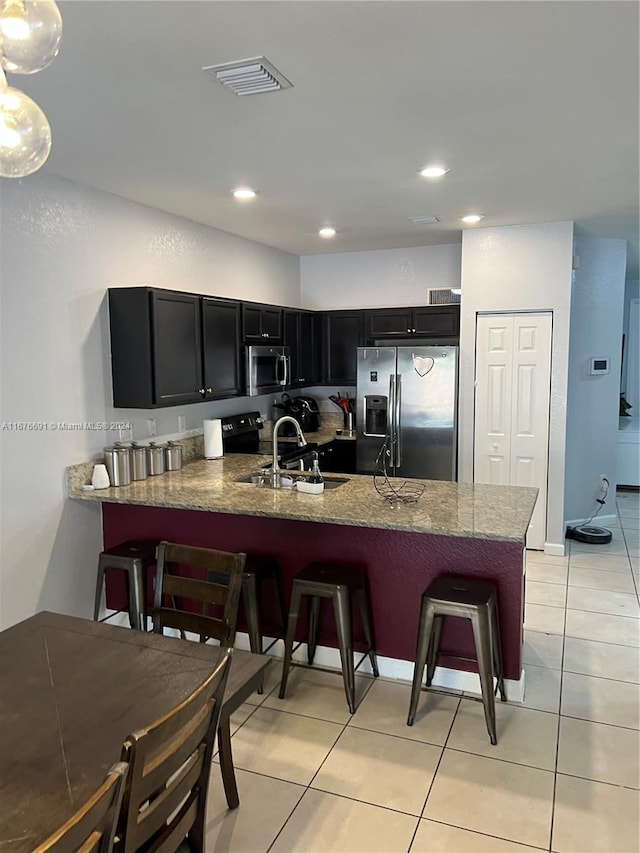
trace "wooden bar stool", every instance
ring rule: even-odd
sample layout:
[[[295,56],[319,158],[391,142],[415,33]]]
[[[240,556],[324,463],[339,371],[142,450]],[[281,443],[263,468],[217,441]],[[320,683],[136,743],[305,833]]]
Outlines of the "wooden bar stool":
[[[156,564],[156,548],[159,540],[129,540],[112,547],[101,552],[99,556],[93,619],[98,621],[102,593],[105,577],[105,572],[110,569],[117,569],[126,572],[128,587],[128,609],[130,626],[135,629],[146,630],[146,574],[148,569]]]
[[[443,616],[454,616],[469,619],[472,625],[486,725],[492,745],[497,744],[493,680],[494,673],[502,701],[506,701],[503,674],[496,591],[494,584],[452,576],[445,576],[434,579],[422,596],[422,600],[410,706],[407,725],[413,725],[416,713],[424,670],[427,666],[426,685],[431,685],[437,661]]]
[[[308,661],[311,665],[315,656],[317,631],[322,598],[330,598],[333,603],[346,697],[350,712],[355,713],[355,671],[368,654],[375,677],[379,674],[374,647],[370,604],[365,574],[358,568],[335,563],[313,562],[308,565],[294,577],[288,621],[283,668],[279,697],[284,699],[292,656],[294,639],[302,595],[309,596],[308,651]],[[354,669],[351,615],[351,596],[357,597],[364,633],[368,648]]]

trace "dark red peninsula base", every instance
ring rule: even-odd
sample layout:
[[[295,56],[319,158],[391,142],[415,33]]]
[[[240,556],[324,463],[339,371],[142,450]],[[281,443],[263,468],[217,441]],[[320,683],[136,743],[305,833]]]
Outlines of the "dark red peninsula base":
[[[504,660],[505,678],[520,680],[523,614],[523,543],[482,538],[459,537],[249,516],[111,503],[102,503],[104,546],[109,547],[128,539],[150,538],[231,551],[271,554],[278,559],[282,568],[286,596],[288,601],[293,576],[310,561],[331,560],[350,563],[366,569],[370,585],[377,652],[380,656],[407,661],[414,659],[421,596],[430,581],[439,574],[452,574],[491,581],[497,585]],[[472,631],[466,621],[450,618],[442,636],[440,664],[455,669],[475,671]],[[107,582],[107,606],[122,610],[126,605],[124,581],[118,572],[111,572]],[[322,645],[337,647],[329,607],[324,606],[319,640]],[[267,612],[265,634],[269,636],[269,598],[264,601]],[[447,657],[446,652],[468,658],[464,660]],[[304,639],[304,628],[301,624],[300,639]]]

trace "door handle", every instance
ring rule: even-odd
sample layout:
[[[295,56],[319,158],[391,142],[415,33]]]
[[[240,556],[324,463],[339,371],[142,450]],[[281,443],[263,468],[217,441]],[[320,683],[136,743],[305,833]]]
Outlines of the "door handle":
[[[400,374],[396,374],[395,402],[395,418],[394,416],[396,435],[396,467],[400,467],[402,463],[401,431],[400,426],[401,396],[401,384],[402,378]]]
[[[396,374],[391,374],[389,381],[389,398],[388,411],[390,415],[387,430],[389,438],[389,463],[392,467],[395,466],[396,436],[395,414]]]

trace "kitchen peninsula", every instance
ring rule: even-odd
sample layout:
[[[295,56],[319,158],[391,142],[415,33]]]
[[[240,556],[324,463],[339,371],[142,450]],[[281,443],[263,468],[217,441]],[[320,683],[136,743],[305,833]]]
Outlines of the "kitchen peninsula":
[[[377,650],[382,660],[382,673],[410,678],[416,639],[421,593],[437,574],[456,574],[491,580],[497,584],[502,632],[505,675],[510,682],[520,681],[523,609],[523,559],[525,536],[537,494],[535,489],[424,480],[425,492],[416,503],[392,506],[375,491],[373,477],[356,475],[319,496],[259,487],[249,482],[239,482],[270,461],[266,456],[236,454],[217,460],[196,459],[179,470],[126,486],[95,491],[82,491],[87,465],[68,469],[69,495],[73,500],[102,502],[104,546],[109,547],[127,539],[153,538],[227,550],[271,554],[280,561],[287,594],[294,574],[311,560],[338,560],[362,566],[369,576]],[[471,634],[464,623],[448,625],[443,634],[442,649],[473,659]],[[327,620],[328,637],[320,625],[320,642],[331,646],[331,620]],[[441,657],[441,664],[459,670],[466,662]]]

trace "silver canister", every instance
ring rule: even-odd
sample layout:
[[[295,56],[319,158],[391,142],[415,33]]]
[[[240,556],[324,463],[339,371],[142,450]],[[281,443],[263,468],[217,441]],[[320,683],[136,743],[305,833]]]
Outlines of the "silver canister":
[[[165,469],[164,445],[158,445],[154,442],[150,442],[147,448],[148,474],[153,476],[164,473]]]
[[[176,442],[169,441],[165,448],[165,467],[167,471],[181,470],[183,463],[183,450],[182,445]]]
[[[116,446],[104,448],[104,459],[112,486],[118,486],[129,485],[131,481],[131,473],[130,452],[129,448],[123,446],[115,445]]]
[[[132,480],[135,481],[145,480],[148,475],[148,469],[147,448],[133,441],[130,447],[131,465]]]

